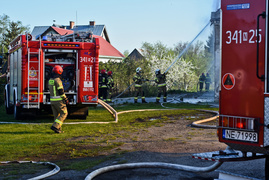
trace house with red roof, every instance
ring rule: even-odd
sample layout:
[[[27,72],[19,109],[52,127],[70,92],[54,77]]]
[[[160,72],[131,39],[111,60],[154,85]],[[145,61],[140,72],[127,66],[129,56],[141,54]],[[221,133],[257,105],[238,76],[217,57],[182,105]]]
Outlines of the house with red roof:
[[[73,30],[69,30],[56,27],[52,26],[51,26],[43,33],[42,34],[42,35],[49,34],[57,34],[62,36],[72,34],[75,32]]]
[[[70,26],[52,24],[54,25],[50,26],[35,26],[32,32],[33,40],[36,40],[43,37],[47,35],[56,35],[65,36],[69,35],[70,37],[73,33],[80,32],[92,32],[94,37],[99,39],[100,46],[99,61],[104,63],[109,61],[110,60],[116,62],[121,62],[125,57],[122,53],[117,50],[110,42],[110,40],[107,33],[106,28],[104,25],[95,25],[95,21],[90,21],[89,25],[79,25],[75,26],[74,22],[70,20]]]

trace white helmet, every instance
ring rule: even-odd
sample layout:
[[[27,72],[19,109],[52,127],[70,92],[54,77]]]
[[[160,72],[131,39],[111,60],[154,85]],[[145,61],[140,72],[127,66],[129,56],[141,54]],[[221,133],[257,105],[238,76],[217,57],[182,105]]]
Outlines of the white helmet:
[[[142,68],[138,67],[136,70],[137,73],[141,73],[142,72]]]
[[[155,72],[156,76],[157,75],[161,73],[160,69],[156,69]]]

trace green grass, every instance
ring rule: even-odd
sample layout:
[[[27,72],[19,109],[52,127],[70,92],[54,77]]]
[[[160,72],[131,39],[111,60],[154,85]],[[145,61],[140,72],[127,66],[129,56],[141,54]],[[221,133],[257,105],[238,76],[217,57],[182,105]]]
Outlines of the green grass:
[[[43,115],[34,119],[28,119],[17,121],[18,122],[40,122],[40,124],[0,124],[0,161],[26,160],[53,161],[67,159],[72,159],[84,157],[94,157],[104,155],[113,149],[119,148],[123,143],[115,142],[111,141],[122,137],[128,137],[128,134],[142,129],[146,129],[151,126],[162,126],[162,123],[169,121],[169,117],[177,115],[183,116],[201,113],[200,111],[192,110],[196,107],[191,105],[191,109],[187,105],[183,106],[184,110],[149,111],[124,113],[119,115],[119,123],[101,124],[80,124],[72,125],[64,124],[63,126],[64,134],[56,134],[49,130],[54,118],[50,115]],[[64,122],[85,121],[114,121],[114,118],[103,107],[97,107],[97,108],[89,110],[89,115],[86,120],[72,119],[68,119]],[[114,107],[118,112],[133,109],[165,109],[159,105],[151,104],[129,104],[122,106]],[[12,115],[5,114],[4,108],[0,106],[0,111],[1,121],[11,122],[15,121]],[[207,106],[200,106],[196,109],[211,109]],[[148,120],[152,118],[158,119],[153,121]],[[174,105],[169,104],[169,105],[177,107]],[[182,105],[176,105],[179,107]]]

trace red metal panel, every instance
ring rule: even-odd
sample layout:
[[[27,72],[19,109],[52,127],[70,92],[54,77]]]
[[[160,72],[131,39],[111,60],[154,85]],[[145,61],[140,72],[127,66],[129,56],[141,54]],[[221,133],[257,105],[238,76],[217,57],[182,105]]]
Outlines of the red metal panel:
[[[24,43],[22,55],[22,88],[22,94],[20,95],[27,95],[28,93],[28,88],[36,88],[39,87],[42,91],[43,87],[43,80],[42,82],[43,77],[43,73],[44,69],[43,64],[43,53],[41,50],[40,55],[40,62],[39,60],[40,66],[40,70],[39,68],[38,59],[38,55],[40,43],[39,41],[29,41],[28,46],[29,50],[30,48],[31,53],[38,53],[34,55],[30,55],[30,61],[32,62],[28,62],[28,54],[27,50],[26,39],[22,42]],[[37,100],[33,101],[35,102],[40,101],[38,102],[43,102],[43,92],[41,91]],[[30,94],[38,94],[37,90],[32,90],[31,89]],[[28,72],[29,74],[29,87],[28,86]],[[39,79],[38,81],[39,77],[40,75],[40,81]],[[29,65],[29,70],[28,67],[28,63]]]
[[[220,108],[220,114],[234,116],[252,117],[259,118],[262,124],[264,117],[264,82],[257,78],[256,71],[257,63],[256,65],[257,33],[257,16],[266,10],[266,0],[260,0],[251,1],[247,0],[222,0],[221,6],[222,12],[222,54],[221,77]],[[261,18],[260,23],[260,53],[259,74],[264,76],[265,44],[265,20]],[[261,131],[259,133],[260,138],[259,145],[261,145],[263,140],[263,131],[261,127]],[[223,140],[220,134],[220,141],[226,142],[230,142],[232,141]],[[231,76],[227,78],[227,73]],[[241,143],[244,144],[251,144],[249,143]]]
[[[96,71],[96,48],[95,44],[91,43],[84,43],[83,47],[85,47],[83,49],[79,50],[78,56],[78,67],[80,71],[79,80],[78,98],[78,102],[95,103],[97,103],[98,89],[98,83],[95,71]],[[95,97],[95,100],[85,101],[84,97],[88,96],[87,97],[91,96],[90,97],[90,98]]]

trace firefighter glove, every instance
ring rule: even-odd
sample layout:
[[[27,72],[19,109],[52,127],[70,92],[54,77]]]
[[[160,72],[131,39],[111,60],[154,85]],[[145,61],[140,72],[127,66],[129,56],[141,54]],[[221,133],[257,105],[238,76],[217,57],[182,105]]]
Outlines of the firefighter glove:
[[[63,103],[68,104],[69,104],[69,101],[67,97],[66,96],[63,100]]]

